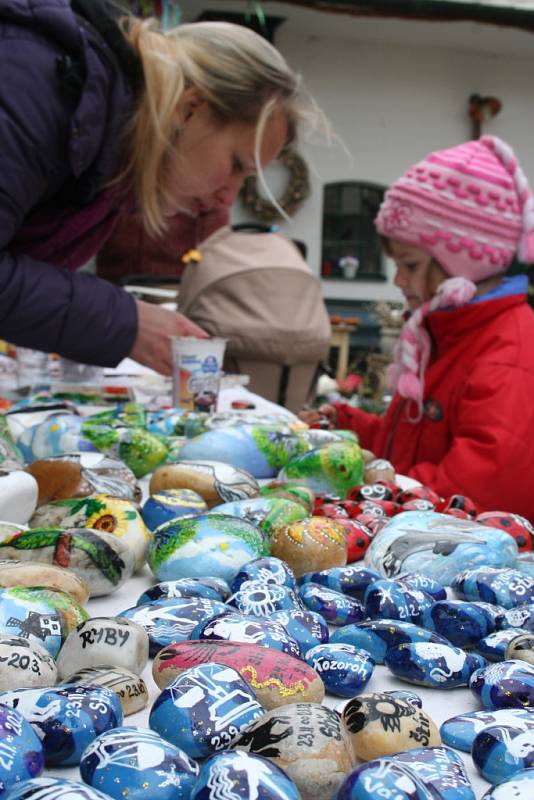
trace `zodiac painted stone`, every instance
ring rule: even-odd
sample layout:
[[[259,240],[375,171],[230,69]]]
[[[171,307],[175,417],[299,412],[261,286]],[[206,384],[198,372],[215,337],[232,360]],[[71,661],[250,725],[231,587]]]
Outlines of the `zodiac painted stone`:
[[[303,608],[300,599],[293,589],[283,585],[272,583],[264,583],[260,580],[250,580],[241,584],[240,589],[227,600],[228,604],[234,607],[244,614],[261,617],[270,617],[275,611],[298,609]]]
[[[474,646],[478,641],[494,631],[496,627],[495,622],[486,612],[485,607],[474,602],[460,601],[438,601],[424,613],[423,624],[430,629],[444,636],[454,645],[458,647],[467,648]]]
[[[189,669],[179,675],[156,699],[152,707],[149,720],[150,728],[184,751],[192,758],[208,756],[217,750],[230,748],[244,728],[263,715],[263,710],[254,693],[236,670],[231,667],[214,663],[205,663]]]
[[[249,644],[212,640],[214,641],[187,641],[164,648],[155,657],[152,671],[156,683],[160,689],[165,688],[180,674],[185,670],[202,663],[213,662],[229,666],[236,670],[253,690],[259,702],[267,710],[291,703],[300,702],[321,702],[325,691],[323,683],[317,673],[304,662],[286,654],[257,644]]]
[[[530,551],[525,552],[519,552],[518,557],[513,567],[522,574],[534,579],[534,552]]]
[[[307,572],[302,575],[299,580],[299,584],[302,584],[311,582],[323,585],[333,590],[346,594],[363,602],[367,588],[372,583],[381,577],[378,572],[361,567],[352,565],[345,565],[347,566],[335,567],[313,572]]]
[[[151,495],[162,490],[175,488],[182,489],[192,489],[203,497],[209,508],[224,502],[231,502],[252,497],[256,497],[259,493],[259,486],[255,478],[247,472],[220,461],[181,461],[163,466],[155,470],[150,481],[149,491]]]
[[[395,698],[403,700],[412,704],[421,709],[423,704],[421,698],[418,694],[413,691],[405,690],[389,690],[384,693],[390,695]]]
[[[66,676],[62,681],[63,685],[71,684],[78,685],[101,686],[114,692],[119,698],[124,716],[132,714],[143,709],[148,704],[148,689],[143,679],[129,670],[123,667],[101,665],[93,667],[85,667]]]
[[[285,771],[297,786],[303,800],[311,800],[321,797],[332,797],[346,774],[352,768],[354,761],[350,740],[338,714],[333,710],[314,703],[297,703],[269,711],[245,729],[234,745],[235,749],[247,751],[270,759]]]
[[[22,470],[15,470],[11,472],[0,472],[0,519],[4,521],[23,525],[27,523],[37,506],[39,488],[35,477]]]
[[[270,616],[271,621],[281,624],[286,630],[289,635],[298,643],[303,653],[315,645],[326,643],[329,639],[329,630],[327,622],[322,616],[315,612],[303,609],[301,610],[295,610],[277,611]]]
[[[358,767],[346,777],[336,795],[336,800],[375,800],[378,791],[383,797],[394,798],[398,800],[436,800],[436,794],[427,789],[417,777],[407,766],[388,759],[381,758],[372,760]]]
[[[287,586],[292,589],[296,589],[296,580],[293,572],[287,563],[278,558],[271,556],[256,559],[244,564],[234,578],[231,585],[232,592],[236,592],[245,581],[252,580],[259,580],[265,583],[274,583]]]
[[[444,644],[428,643],[406,643],[389,649],[385,657],[385,664],[394,675],[402,680],[431,688],[439,688],[446,689],[458,686],[466,686],[472,673],[486,664],[485,659],[479,655],[466,653],[459,648]]]
[[[332,643],[347,643],[368,651],[376,664],[383,664],[386,655],[389,650],[405,643],[419,643],[426,642],[446,644],[451,644],[446,638],[426,629],[405,621],[384,619],[382,620],[364,621],[360,623],[339,628],[329,637]]]
[[[7,796],[5,800],[109,800],[109,796],[88,786],[82,782],[53,777],[43,776],[20,783],[13,787]]]
[[[470,752],[474,739],[478,733],[488,727],[501,726],[530,730],[534,724],[534,709],[528,708],[505,708],[493,710],[468,712],[448,719],[440,727],[441,736],[444,743],[459,750]]]
[[[482,800],[510,800],[511,797],[515,800],[531,800],[534,789],[534,768],[521,770],[498,785],[493,787],[484,794]]]
[[[57,667],[55,661],[47,650],[35,641],[31,641],[27,638],[4,635],[0,635],[0,691],[3,691],[24,686],[29,688],[51,686],[55,684],[57,679]]]
[[[509,567],[513,565],[517,557],[517,546],[514,540],[502,531],[482,525],[474,521],[459,519],[450,515],[431,512],[405,512],[392,517],[380,532],[380,536],[373,539],[365,557],[365,563],[369,568],[378,570],[385,578],[395,578],[403,572],[414,571],[424,574],[446,585],[468,564],[473,567],[482,566]]]
[[[499,708],[521,708],[534,706],[534,666],[522,661],[512,660],[493,664],[478,670],[473,674],[470,680],[470,688],[474,695],[479,698],[484,708],[491,710]]]
[[[456,575],[451,585],[453,589],[461,596],[469,600],[479,600],[499,605],[508,609],[522,604],[534,602],[534,579],[527,576],[516,570],[509,568],[500,568],[485,567],[466,570]]]
[[[32,727],[20,712],[5,705],[0,704],[0,796],[5,797],[5,792],[18,783],[36,777],[44,770],[44,756],[41,742]]]
[[[84,750],[80,762],[80,773],[84,782],[118,800],[123,800],[126,786],[129,800],[138,800],[149,797],[153,800],[189,800],[191,793],[199,772],[198,765],[181,750],[150,729],[129,727],[119,727],[101,734]]]
[[[69,595],[78,603],[83,605],[87,602],[90,592],[87,583],[67,568],[39,563],[7,559],[0,561],[0,588],[11,588],[17,586],[33,587],[37,586],[63,592]],[[9,534],[8,538],[14,534]]]
[[[496,631],[480,640],[476,646],[477,651],[485,658],[489,661],[495,662],[519,657],[515,655],[506,655],[507,647],[510,642],[516,639],[525,632],[519,628],[507,628],[507,629]],[[530,637],[532,643],[534,644],[534,638],[529,633],[525,635]]]
[[[277,528],[282,528],[289,524],[307,518],[307,512],[300,504],[280,497],[259,497],[217,505],[211,511],[226,514],[244,519],[258,527],[269,540]]]
[[[428,747],[412,749],[394,756],[394,761],[408,767],[427,788],[432,789],[441,800],[475,800],[475,793],[468,777],[461,757],[450,748],[443,747]]]
[[[320,570],[330,567],[346,565],[347,555],[347,546],[343,530],[331,519],[320,517],[310,517],[304,520],[290,524],[284,528],[275,530],[270,540],[271,554],[287,562],[297,577],[310,570]]]
[[[166,523],[155,530],[148,551],[148,563],[157,580],[173,580],[186,577],[202,577],[206,575],[220,577],[230,582],[242,565],[252,559],[267,555],[265,544],[259,529],[244,520],[220,514],[203,513],[193,516],[185,517]]]
[[[285,773],[268,759],[241,751],[228,751],[223,753],[216,753],[204,762],[190,800],[216,800],[223,797],[227,800],[240,800],[247,798],[254,800],[301,800],[296,786]]]
[[[526,631],[534,633],[534,604],[525,604],[508,610],[504,612],[504,624],[500,627],[515,627],[524,629]]]
[[[53,689],[20,689],[0,693],[0,704],[16,708],[32,726],[41,741],[47,766],[72,765],[78,764],[83,750],[97,736],[110,728],[114,728],[122,724],[122,711],[120,701],[115,693],[102,687],[69,685],[57,687]]]
[[[181,516],[204,512],[208,509],[205,500],[196,492],[190,489],[166,489],[151,495],[146,501],[141,510],[142,517],[149,530],[153,530],[160,525]]]
[[[63,679],[74,670],[105,664],[110,664],[132,670],[136,674],[140,674],[146,665],[148,658],[148,637],[142,626],[122,617],[93,617],[81,623],[68,636],[59,654],[57,661],[59,675]]]
[[[471,753],[473,760],[483,777],[491,783],[499,783],[503,780],[510,777],[520,770],[534,766],[534,725],[527,729],[523,727],[517,728],[505,725],[493,725],[485,728],[476,735],[472,744]]]
[[[365,616],[375,619],[398,619],[408,621],[421,626],[426,614],[434,605],[434,599],[421,590],[404,588],[400,582],[382,579],[370,584],[366,590],[364,600]]]
[[[354,444],[347,442],[335,442],[293,457],[278,475],[279,480],[295,480],[310,487],[315,493],[332,494],[344,499],[351,487],[362,483],[364,468],[362,451],[358,444]]]
[[[290,636],[282,625],[266,618],[255,617],[237,612],[224,612],[204,622],[198,624],[191,633],[190,639],[213,640],[221,640],[255,644],[260,643],[264,646],[283,652],[298,658],[302,655],[301,649],[297,641]]]
[[[335,644],[327,643],[312,648],[305,653],[305,660],[322,678],[326,691],[336,696],[347,697],[352,697],[360,692],[365,688],[372,676],[375,664],[368,652],[347,644]]]
[[[404,573],[397,578],[396,581],[407,588],[422,591],[431,596],[435,601],[447,599],[447,591],[441,583],[425,575],[414,572],[409,573]]]
[[[224,601],[230,594],[230,589],[228,585],[224,580],[217,578],[208,578],[184,578],[171,581],[166,581],[158,583],[150,587],[141,594],[136,603],[137,606],[156,601],[164,600],[183,597],[203,597],[208,599]]]
[[[366,615],[363,607],[356,599],[314,583],[306,583],[301,586],[299,593],[302,600],[307,608],[318,613],[331,625],[344,626],[362,621]]]
[[[508,632],[516,634],[507,641],[504,656],[505,660],[511,660],[515,659],[534,664],[534,635],[530,633],[526,633],[522,630],[512,628],[507,631],[503,631],[502,633]]]

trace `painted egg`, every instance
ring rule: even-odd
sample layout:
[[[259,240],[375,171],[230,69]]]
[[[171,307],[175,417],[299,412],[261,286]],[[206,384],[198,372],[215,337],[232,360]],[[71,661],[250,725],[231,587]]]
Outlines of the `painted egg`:
[[[343,443],[332,443],[318,449],[307,452],[292,458],[278,476],[280,480],[296,480],[308,486],[316,493],[332,493],[343,499],[351,487],[362,483],[364,466],[361,448],[357,444]]]
[[[216,753],[204,762],[190,800],[217,800],[227,794],[228,784],[232,787],[232,798],[261,798],[261,800],[300,800],[298,789],[285,772],[266,758],[240,751],[230,751],[223,753]]]
[[[203,512],[207,510],[207,505],[203,498],[195,491],[188,489],[167,489],[152,495],[146,500],[141,510],[142,517],[148,528],[152,530],[164,523],[182,516]]]
[[[502,630],[496,631],[480,640],[476,646],[476,651],[488,660],[496,662],[520,657],[517,655],[505,655],[508,649],[508,644],[517,639],[521,635],[525,635],[521,628],[509,628]],[[526,635],[534,645],[534,638],[529,634]]]
[[[508,610],[504,612],[504,623],[500,627],[516,627],[524,629],[525,631],[534,632],[534,604],[525,604]]]
[[[18,783],[36,777],[44,770],[44,757],[43,748],[39,739],[32,727],[20,712],[6,705],[0,705],[0,792],[2,796]]]
[[[444,586],[439,582],[427,576],[413,572],[403,574],[396,579],[399,584],[406,588],[420,590],[431,596],[435,601],[447,599],[447,592]]]
[[[79,624],[68,636],[59,654],[57,661],[59,676],[63,679],[74,670],[107,664],[126,668],[140,675],[148,660],[148,638],[144,629],[138,624],[119,616],[117,617],[92,617]]]
[[[24,430],[17,440],[17,444],[27,464],[39,459],[44,459],[78,451],[96,451],[97,449],[81,432],[83,418],[77,415],[65,413],[52,414],[42,421]]]
[[[167,437],[183,433],[184,416],[187,413],[185,409],[175,408],[163,409],[155,411],[146,411],[146,422],[147,430],[152,433]]]
[[[251,497],[256,497],[259,493],[259,486],[255,478],[248,472],[219,461],[202,460],[204,461],[182,461],[172,464],[168,464],[155,470],[150,481],[149,492],[155,494],[162,490],[175,488],[190,489],[195,491],[202,496],[210,508],[220,503],[237,501]]]
[[[258,644],[280,651],[299,658],[302,654],[301,649],[297,641],[290,636],[282,625],[269,619],[247,615],[236,612],[225,612],[197,625],[191,634],[191,639],[212,640],[222,640]]]
[[[236,592],[245,581],[252,580],[259,580],[265,583],[274,583],[296,589],[296,580],[293,572],[286,562],[272,556],[268,556],[248,562],[239,571],[232,582],[232,592]]]
[[[383,620],[365,621],[340,628],[333,633],[330,640],[334,643],[347,643],[368,651],[377,664],[383,664],[386,656],[390,649],[395,648],[404,643],[420,643],[424,642],[450,644],[446,638],[426,629],[405,621],[385,619]]]
[[[488,709],[507,708],[521,708],[534,706],[534,666],[518,660],[511,660],[492,664],[476,671],[472,676],[470,682],[470,688],[474,695],[479,698],[484,708]]]
[[[445,689],[467,685],[470,677],[474,671],[485,665],[485,659],[478,655],[465,653],[462,649],[443,644],[442,643],[406,643],[389,649],[385,656],[384,663],[395,676],[408,682],[432,688],[441,688]]]
[[[305,655],[305,660],[318,674],[322,678],[326,691],[334,695],[344,697],[352,697],[364,689],[372,677],[375,663],[367,651],[355,647],[347,644],[335,644],[329,643],[316,646],[307,651]]]
[[[347,554],[347,544],[343,530],[331,519],[320,517],[311,517],[305,520],[290,524],[283,529],[276,529],[271,538],[271,554],[287,562],[297,577],[310,570],[315,571],[346,564]]]
[[[472,744],[471,753],[474,763],[484,778],[491,783],[499,783],[512,776],[520,770],[534,766],[534,724],[527,730],[522,727],[518,728],[502,725],[488,726],[476,735]]]
[[[534,768],[521,770],[498,785],[492,787],[484,796],[483,800],[510,800],[511,797],[515,800],[531,800],[534,790]]]
[[[193,516],[183,517],[159,526],[153,533],[153,539],[148,548],[148,563],[157,580],[174,580],[187,577],[202,577],[208,575],[222,578],[228,582],[232,581],[239,569],[248,561],[268,554],[260,531],[253,525],[241,519],[220,514],[204,513]]]
[[[436,794],[427,790],[424,785],[415,774],[404,765],[394,762],[396,761],[381,758],[372,760],[360,766],[348,775],[342,784],[336,796],[336,800],[374,800],[378,792],[384,797],[393,797],[397,800],[435,800]]]
[[[269,539],[276,529],[282,528],[293,522],[305,519],[308,515],[300,504],[282,498],[272,497],[258,497],[215,506],[211,511],[238,517],[244,519],[260,528]]]

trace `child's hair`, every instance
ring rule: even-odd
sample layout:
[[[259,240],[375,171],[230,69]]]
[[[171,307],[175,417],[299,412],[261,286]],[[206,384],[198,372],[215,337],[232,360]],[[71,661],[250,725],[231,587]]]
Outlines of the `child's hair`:
[[[311,99],[304,93],[299,76],[293,72],[279,52],[263,38],[246,27],[222,22],[206,22],[185,24],[163,33],[154,19],[144,20],[128,17],[121,22],[125,36],[142,60],[145,86],[129,129],[130,145],[129,159],[120,177],[134,187],[145,227],[150,234],[158,234],[165,230],[165,220],[162,212],[165,160],[175,133],[175,111],[183,91],[189,87],[196,87],[207,101],[214,116],[221,124],[240,123],[256,125],[255,158],[260,180],[264,184],[259,157],[262,138],[266,124],[273,109],[281,105],[286,116],[288,131],[288,145],[296,138],[299,122],[320,113]]]

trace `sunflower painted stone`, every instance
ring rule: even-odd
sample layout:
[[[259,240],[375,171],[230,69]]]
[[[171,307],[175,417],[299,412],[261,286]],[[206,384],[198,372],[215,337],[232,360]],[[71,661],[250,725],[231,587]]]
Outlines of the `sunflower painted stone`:
[[[254,526],[244,520],[220,514],[205,513],[194,516],[183,517],[160,526],[153,532],[153,539],[148,548],[148,563],[157,580],[174,580],[187,577],[202,577],[206,575],[222,578],[227,581],[231,581],[242,565],[251,560],[268,554],[261,532]]]
[[[0,472],[0,519],[6,522],[25,525],[28,521],[37,506],[39,489],[36,479],[23,470],[15,470],[7,473]]]
[[[117,537],[98,531],[81,528],[60,529],[56,528],[39,528],[21,532],[0,542],[0,559],[5,558],[23,561],[39,562],[69,568],[89,585],[91,596],[101,596],[117,590],[133,573],[135,565],[135,555],[127,544]]]
[[[16,586],[34,587],[38,586],[44,588],[62,591],[69,595],[77,602],[84,606],[90,595],[89,585],[68,568],[51,565],[6,559],[0,561],[0,588],[10,588]]]
[[[148,636],[142,626],[122,617],[93,617],[80,623],[68,636],[57,659],[58,675],[63,679],[74,670],[110,663],[130,670],[136,674],[140,674],[146,665],[148,658]]]
[[[347,560],[347,545],[344,531],[334,520],[323,517],[310,517],[302,521],[295,522],[283,528],[278,528],[273,532],[270,543],[272,555],[286,561],[298,577],[310,571],[317,571],[333,567],[345,565]]]
[[[260,495],[266,497],[280,497],[301,504],[308,514],[312,513],[315,498],[315,494],[308,486],[302,485],[296,482],[273,481],[261,487]]]
[[[96,424],[90,420],[85,420],[81,429],[84,436],[100,451],[107,455],[122,460],[132,471],[136,478],[140,478],[152,471],[165,461],[169,452],[162,438],[139,427],[115,427],[103,424]]]
[[[81,432],[83,418],[78,415],[66,413],[56,413],[50,415],[44,420],[25,429],[17,440],[17,445],[22,453],[26,463],[30,463],[36,460],[58,456],[78,451],[96,451],[97,449]]]
[[[94,529],[117,537],[126,543],[134,553],[136,561],[136,570],[140,569],[146,561],[146,554],[149,538],[149,533],[141,516],[134,505],[129,501],[103,494],[99,494],[86,498],[58,500],[38,508],[30,522],[32,528],[54,527]]]
[[[21,636],[7,635],[1,634],[0,639],[0,692],[22,686],[31,687],[41,687],[55,685],[57,678],[57,669],[55,661],[48,651],[35,640],[30,640]]]
[[[67,675],[61,682],[64,685],[71,684],[78,685],[101,686],[111,690],[119,697],[124,716],[136,713],[147,706],[149,698],[148,689],[144,680],[138,675],[124,667],[99,665],[98,666],[84,667]]]
[[[274,765],[269,759],[240,751],[228,751],[223,753],[216,753],[203,763],[190,800],[216,800],[226,793],[228,785],[232,787],[232,798],[261,798],[261,800],[301,800],[297,787],[284,771]]]
[[[323,682],[314,670],[301,660],[280,651],[274,651],[259,644],[245,643],[217,640],[205,641],[191,640],[172,645],[161,650],[155,657],[152,670],[154,679],[159,688],[164,688],[172,683],[177,676],[185,670],[202,663],[213,662],[229,666],[236,670],[253,690],[262,706],[267,710],[295,702],[321,702],[325,696]]]
[[[200,494],[190,489],[168,489],[153,494],[145,502],[141,510],[142,517],[149,530],[153,530],[160,525],[164,523],[182,516],[200,513],[207,510],[207,504]]]
[[[163,466],[155,470],[150,481],[149,491],[151,495],[162,490],[175,488],[192,489],[203,497],[209,508],[224,502],[231,502],[257,496],[259,492],[259,485],[254,477],[248,472],[220,461],[181,461]]]
[[[212,511],[242,518],[257,526],[270,539],[276,529],[282,528],[291,523],[307,518],[308,514],[300,504],[286,499],[274,497],[257,497],[246,500],[242,500],[235,502],[222,504],[214,507]]]
[[[0,704],[0,796],[5,797],[10,788],[35,777],[42,773],[44,766],[44,757],[42,745],[36,733],[20,712],[15,709]]]
[[[320,448],[306,452],[291,459],[278,476],[280,480],[295,480],[310,487],[314,492],[324,494],[332,494],[344,499],[351,488],[362,483],[364,470],[364,463],[361,449],[358,445],[345,442],[339,442],[326,445]]]

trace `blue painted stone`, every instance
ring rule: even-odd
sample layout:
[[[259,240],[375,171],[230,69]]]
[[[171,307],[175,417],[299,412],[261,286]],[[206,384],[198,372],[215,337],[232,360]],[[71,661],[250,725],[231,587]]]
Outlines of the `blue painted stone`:
[[[286,586],[293,589],[296,589],[296,579],[293,571],[286,562],[273,556],[268,556],[253,560],[243,565],[232,581],[231,588],[232,593],[236,592],[240,588],[241,584],[248,580],[260,580],[266,583],[274,583]]]
[[[501,661],[505,659],[505,653],[508,643],[518,636],[524,634],[523,630],[519,628],[507,628],[507,629],[496,631],[480,640],[476,646],[477,651],[489,661]]]
[[[397,754],[393,757],[396,763],[400,763],[409,767],[424,784],[428,788],[435,791],[440,800],[475,800],[475,793],[466,772],[464,764],[460,756],[448,747],[422,747],[408,750]]]
[[[83,418],[75,414],[63,413],[57,413],[49,416],[42,421],[25,429],[17,439],[17,446],[22,453],[26,463],[31,463],[36,460],[58,456],[79,451],[88,452],[94,452],[98,449],[82,434],[81,429]]]
[[[517,570],[523,574],[529,577],[534,578],[534,552],[530,551],[526,551],[528,552],[519,553],[517,560],[513,566]]]
[[[510,626],[507,623],[506,618],[507,610],[500,606],[480,601],[476,601],[475,604],[478,609],[490,620],[492,627],[496,630],[500,630]]]
[[[268,541],[276,529],[291,523],[305,519],[308,515],[307,510],[299,503],[286,498],[271,496],[259,496],[220,504],[211,509],[212,513],[219,513],[241,518],[258,527]]]
[[[154,530],[162,524],[185,515],[198,514],[207,510],[207,504],[201,495],[191,489],[166,489],[151,495],[142,506],[141,515],[149,530]]]
[[[4,792],[19,781],[24,781],[40,775],[44,767],[44,754],[40,740],[30,724],[19,711],[4,705],[0,705],[0,797],[4,797]]]
[[[488,709],[507,708],[521,708],[534,706],[534,666],[522,661],[513,660],[493,664],[476,671],[472,676],[470,682],[470,688],[474,695],[479,698],[484,708]]]
[[[409,766],[386,758],[370,761],[358,767],[344,780],[335,796],[335,800],[375,800],[379,797],[397,800],[437,800],[436,793],[426,787]]]
[[[81,782],[59,778],[41,776],[24,782],[11,789],[4,800],[109,800],[109,796]]]
[[[534,579],[527,576],[516,570],[509,568],[501,568],[484,567],[480,568],[464,570],[455,577],[451,585],[458,594],[468,600],[479,600],[500,605],[507,609],[520,605],[534,602]]]
[[[421,697],[413,691],[403,690],[389,690],[384,693],[390,695],[393,697],[404,701],[412,704],[421,709],[423,705]]]
[[[146,412],[146,420],[147,430],[151,433],[159,434],[165,436],[179,435],[183,432],[184,418],[187,413],[185,409],[177,408],[171,408]]]
[[[526,769],[518,772],[497,786],[493,786],[483,796],[482,800],[531,800],[534,796],[534,769]]]
[[[397,582],[410,589],[420,590],[431,596],[435,601],[447,599],[447,592],[444,586],[437,581],[423,574],[414,572],[403,573],[403,574],[396,578]]]
[[[526,631],[534,633],[534,604],[525,604],[509,610],[505,612],[505,619],[507,627],[515,627],[524,629]]]
[[[300,800],[300,795],[296,786],[283,770],[267,758],[242,751],[229,751],[224,753],[216,753],[203,763],[191,800],[251,800]]]
[[[389,649],[404,643],[419,642],[432,642],[446,644],[451,644],[446,638],[434,632],[407,622],[396,620],[384,619],[382,620],[366,621],[338,629],[329,637],[332,643],[344,642],[361,648],[369,652],[377,664],[383,664],[385,656]]]
[[[366,616],[372,619],[397,619],[421,625],[425,614],[434,606],[434,599],[420,590],[405,589],[398,581],[380,579],[369,585],[365,593],[364,602]]]
[[[181,750],[167,741],[150,729],[130,727],[120,727],[100,735],[83,752],[80,763],[80,773],[84,782],[118,800],[124,800],[126,787],[128,800],[189,800],[191,793],[199,772],[199,766]]]
[[[395,676],[408,682],[432,688],[439,688],[446,689],[458,686],[466,686],[472,673],[485,664],[485,660],[480,656],[468,654],[459,648],[453,647],[448,644],[428,643],[408,643],[389,649],[385,657],[385,664]]]
[[[371,679],[375,664],[368,652],[347,644],[328,644],[317,645],[305,653],[305,660],[322,678],[326,691],[336,696],[345,697],[352,697],[362,691]]]
[[[473,602],[447,600],[437,602],[425,612],[423,624],[430,629],[446,637],[453,645],[463,648],[473,647],[486,636],[495,631],[495,625],[486,609]]]
[[[505,708],[491,711],[476,711],[458,715],[447,720],[441,725],[440,732],[443,742],[451,747],[467,752],[471,752],[471,747],[475,738],[478,733],[488,727],[493,727],[498,724],[527,730],[534,725],[534,709]]]
[[[58,607],[58,603],[49,602],[45,592],[41,592],[36,588],[12,587],[7,589],[0,589],[0,634],[19,636],[44,647],[52,657],[56,658],[69,632],[64,616]],[[61,600],[61,593],[58,593],[58,599]],[[82,621],[84,617],[80,617],[77,621]],[[51,597],[55,593],[50,592]]]
[[[356,599],[314,583],[307,583],[301,586],[299,593],[303,602],[308,609],[318,613],[331,625],[343,626],[360,622],[366,617],[363,606]]]
[[[116,693],[104,687],[66,685],[51,689],[19,689],[0,693],[0,703],[17,708],[38,734],[42,744],[46,766],[61,766],[78,764],[81,754],[87,745],[103,732],[121,725],[123,716],[119,698]]]
[[[373,539],[366,553],[365,566],[378,571],[387,578],[394,578],[405,572],[415,571],[429,576],[445,585],[449,585],[457,573],[464,569],[465,565],[505,567],[513,565],[517,558],[517,545],[513,537],[501,530],[446,514],[414,511],[399,513],[389,520],[378,536]]]
[[[184,671],[156,698],[150,713],[149,724],[152,729],[193,758],[204,758],[221,749],[228,749],[238,736],[241,730],[263,715],[264,710],[257,700],[253,691],[236,670],[230,667],[212,663],[205,663]]]
[[[189,639],[194,628],[200,623],[228,610],[228,606],[221,601],[194,597],[192,598],[177,598],[166,600],[156,601],[122,611],[118,616],[123,617],[141,625],[147,633],[149,638],[149,653],[151,657],[155,656],[160,649],[169,645]]]
[[[356,598],[361,602],[363,601],[367,587],[372,583],[381,577],[378,572],[361,567],[346,565],[348,566],[336,567],[319,571],[306,573],[299,578],[299,585],[305,584],[311,582],[323,585],[332,590],[340,592]]]
[[[303,653],[314,646],[328,642],[330,637],[328,625],[322,616],[306,609],[300,610],[279,611],[274,613],[271,617],[271,621],[281,624],[286,630],[290,637],[297,641]]]
[[[298,596],[293,589],[283,585],[272,583],[265,583],[259,580],[251,580],[242,583],[238,591],[227,600],[228,604],[238,609],[241,613],[259,617],[270,617],[275,611],[301,609],[302,605]]]
[[[185,578],[172,581],[167,581],[158,583],[150,587],[141,594],[136,603],[137,607],[154,601],[158,601],[179,598],[203,597],[212,600],[224,601],[225,598],[229,596],[229,589],[227,584],[223,581],[224,586],[219,589],[215,586],[203,582],[203,579],[193,578]]]
[[[260,644],[299,658],[302,656],[302,651],[297,641],[290,636],[282,625],[271,620],[241,614],[237,612],[225,612],[197,625],[191,634],[190,639],[194,640],[211,639]]]
[[[475,764],[485,779],[492,783],[498,783],[511,776],[519,770],[534,767],[534,725],[527,730],[504,725],[489,726],[476,735],[472,745],[471,753]]]

